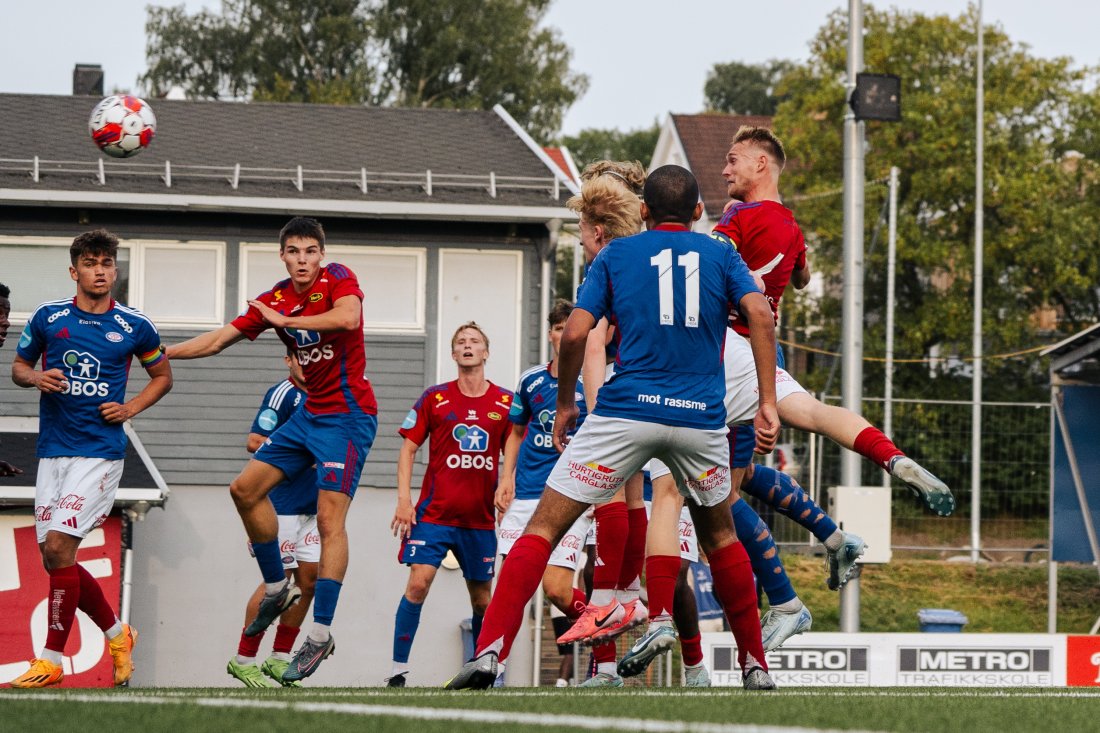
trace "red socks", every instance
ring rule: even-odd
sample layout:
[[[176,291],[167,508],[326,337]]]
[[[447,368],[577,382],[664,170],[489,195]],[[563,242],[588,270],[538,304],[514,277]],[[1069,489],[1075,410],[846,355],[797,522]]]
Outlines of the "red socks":
[[[616,502],[597,507],[594,514],[596,525],[596,558],[593,579],[593,590],[614,590],[618,585],[622,569],[624,553],[629,534],[628,512],[625,503]]]
[[[99,628],[105,632],[115,624],[117,619],[116,614],[106,599],[99,584],[95,579],[84,567],[77,564],[75,566],[79,580],[79,597],[78,608],[86,613]]]
[[[668,556],[658,555],[646,558],[646,583],[648,592],[649,616],[651,620],[657,620],[661,617],[669,617],[672,611],[675,588],[681,565],[681,558],[677,556]]]
[[[79,602],[81,582],[77,565],[49,570],[48,627],[45,648],[52,651],[63,653],[65,645],[72,628]]]
[[[698,634],[692,637],[681,637],[680,641],[682,654],[682,659],[684,664],[690,666],[696,666],[703,661],[703,654],[701,646],[701,636]]]
[[[645,559],[646,536],[648,527],[648,521],[645,506],[628,510],[628,530],[617,588],[622,589],[628,588],[640,575]]]
[[[853,449],[860,454],[886,470],[889,470],[889,462],[896,456],[901,456],[905,455],[886,435],[876,428],[868,427],[859,433],[854,442]]]
[[[551,552],[551,547],[548,541],[538,535],[526,534],[518,539],[506,557],[501,569],[495,591],[485,614],[480,635],[477,640],[475,657],[489,651],[496,651],[500,660],[506,660],[513,641],[521,625],[526,604],[533,596],[542,580]]]
[[[714,584],[714,592],[723,608],[737,644],[739,666],[746,672],[747,655],[751,655],[755,664],[767,669],[765,654],[762,645],[760,621],[758,612],[755,582],[748,557],[742,543],[735,542],[709,554]]]
[[[616,662],[617,648],[614,640],[606,640],[597,642],[592,645],[592,651],[593,659],[596,664],[612,662]]]
[[[273,652],[278,653],[292,653],[293,649],[293,645],[300,631],[300,627],[292,627],[281,624],[277,624],[276,634],[273,646]]]
[[[566,617],[571,621],[575,621],[580,618],[587,605],[587,598],[583,590],[577,588],[573,588],[573,597],[572,602],[569,608],[565,613]]]
[[[259,648],[265,632],[259,634],[251,637],[244,634],[242,630],[238,646],[237,655],[242,658],[255,658],[258,654]]]

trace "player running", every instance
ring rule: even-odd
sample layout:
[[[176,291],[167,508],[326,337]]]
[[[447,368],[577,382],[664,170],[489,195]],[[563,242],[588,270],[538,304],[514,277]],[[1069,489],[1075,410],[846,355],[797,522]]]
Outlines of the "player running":
[[[62,656],[79,607],[104,633],[114,663],[114,685],[125,685],[133,675],[132,651],[138,637],[137,630],[119,620],[95,578],[75,560],[81,541],[111,513],[122,472],[127,442],[122,424],[156,403],[172,388],[172,373],[158,331],[146,315],[114,301],[110,293],[118,277],[117,262],[118,238],[101,228],[77,236],[70,247],[70,275],[76,284],[76,296],[42,304],[33,312],[21,336],[12,365],[12,378],[16,385],[40,390],[37,481],[35,492],[35,522],[38,542],[49,581],[48,625],[42,654],[31,661],[30,669],[10,683],[15,688],[36,688],[57,685],[63,681]],[[130,364],[135,355],[151,377],[149,383],[128,402],[125,398]],[[42,370],[34,369],[41,358]]]
[[[310,466],[276,486],[269,495],[278,517],[280,553],[287,577],[291,578],[301,593],[298,602],[282,613],[277,627],[272,654],[260,666],[255,662],[265,631],[250,636],[244,632],[256,616],[266,588],[261,583],[249,599],[237,653],[227,664],[227,672],[248,687],[262,688],[279,686],[300,687],[299,681],[284,682],[283,675],[290,663],[294,644],[314,595],[320,547],[316,516],[318,491],[314,466]],[[276,430],[290,419],[293,414],[305,405],[304,376],[293,350],[288,348],[285,359],[289,372],[288,378],[269,388],[255,417],[247,441],[247,451],[254,454]]]
[[[439,566],[448,551],[453,552],[463,570],[471,602],[473,632],[476,639],[489,600],[496,553],[496,539],[493,506],[501,450],[510,432],[507,416],[512,407],[512,393],[485,379],[485,363],[489,356],[489,339],[479,325],[471,321],[460,326],[451,338],[452,356],[458,368],[458,379],[428,388],[409,412],[398,433],[405,439],[399,454],[397,475],[398,497],[391,528],[402,544],[398,560],[410,567],[409,580],[396,612],[393,645],[393,672],[386,682],[388,687],[405,687],[410,668],[408,662],[423,606]],[[411,482],[416,453],[423,442],[429,439],[429,462],[415,511],[411,499]]]
[[[317,526],[322,543],[314,601],[313,627],[282,677],[285,683],[309,677],[336,647],[330,629],[348,562],[348,539],[344,523],[377,428],[375,395],[365,372],[366,361],[362,333],[362,292],[355,274],[341,264],[323,264],[325,237],[321,224],[312,218],[294,217],[281,229],[279,255],[290,276],[250,302],[248,310],[229,324],[167,349],[170,359],[192,359],[214,355],[244,338],[253,340],[270,327],[293,352],[303,369],[307,398],[304,409],[298,411],[264,443],[229,488],[251,543],[265,583],[265,594],[247,634],[257,635],[299,598],[300,591],[285,575],[279,550],[277,515],[268,495],[277,484],[313,465],[318,486]]]

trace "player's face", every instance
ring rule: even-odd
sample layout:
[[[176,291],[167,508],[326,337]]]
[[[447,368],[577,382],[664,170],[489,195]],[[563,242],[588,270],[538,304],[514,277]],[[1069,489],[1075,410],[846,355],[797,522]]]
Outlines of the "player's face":
[[[455,340],[452,351],[452,355],[459,367],[476,367],[484,364],[489,355],[488,348],[481,333],[473,329],[463,329],[458,335]]]
[[[318,275],[324,256],[324,249],[315,239],[306,237],[292,237],[288,238],[280,254],[295,287],[300,292],[312,286]]]
[[[70,276],[77,284],[78,293],[92,299],[101,299],[108,296],[117,278],[117,267],[114,257],[108,254],[96,254],[86,253],[79,256],[75,266],[70,266]]]
[[[552,326],[549,331],[549,339],[554,357],[556,358],[560,350],[560,344],[565,327],[565,320]]]
[[[4,297],[0,297],[0,346],[4,345],[10,326],[9,316],[10,312],[10,302],[8,298]]]
[[[727,154],[726,163],[722,174],[727,184],[727,193],[731,198],[743,201],[751,191],[759,172],[759,160],[763,153],[743,141],[733,145]]]
[[[607,244],[603,239],[603,228],[590,222],[582,215],[579,222],[579,233],[586,262],[591,263],[599,252]]]

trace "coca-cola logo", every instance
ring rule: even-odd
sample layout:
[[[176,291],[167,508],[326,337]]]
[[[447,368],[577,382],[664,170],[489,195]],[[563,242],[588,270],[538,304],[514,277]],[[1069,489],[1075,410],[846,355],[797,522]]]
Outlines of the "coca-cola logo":
[[[569,549],[581,549],[583,541],[582,538],[572,534],[567,534],[560,542],[561,547]]]
[[[37,522],[46,522],[50,521],[52,514],[50,505],[35,506],[35,518]]]
[[[320,539],[318,534],[313,532],[308,532],[303,539],[302,544],[306,546],[315,545],[320,545]]]
[[[57,506],[58,509],[64,509],[74,511],[81,511],[86,497],[74,493],[75,494],[69,494],[63,497],[58,501]]]
[[[280,545],[280,552],[284,554],[294,554],[296,547],[296,543],[291,540],[284,540]]]

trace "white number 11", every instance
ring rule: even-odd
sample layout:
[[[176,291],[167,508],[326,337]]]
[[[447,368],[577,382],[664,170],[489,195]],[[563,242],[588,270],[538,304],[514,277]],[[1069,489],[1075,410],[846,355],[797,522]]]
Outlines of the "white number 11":
[[[678,256],[677,264],[684,269],[685,297],[685,327],[694,328],[699,327],[699,252],[690,252]],[[674,325],[672,254],[671,249],[665,249],[651,258],[651,265],[658,268],[659,303],[660,325]]]

